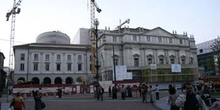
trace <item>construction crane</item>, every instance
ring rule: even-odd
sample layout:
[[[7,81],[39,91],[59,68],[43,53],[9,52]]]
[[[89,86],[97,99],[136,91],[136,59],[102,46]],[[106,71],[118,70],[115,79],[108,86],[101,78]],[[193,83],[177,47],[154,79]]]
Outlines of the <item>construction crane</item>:
[[[118,25],[115,29],[117,30],[118,28],[120,34],[121,27],[126,23],[130,24],[128,23],[130,23],[130,19],[128,19],[122,23],[121,24],[121,20],[119,20],[119,24],[120,22],[119,27]]]
[[[16,4],[16,0],[14,0],[13,6],[11,10],[7,13],[6,14],[6,21],[9,21],[10,16],[12,16],[11,21],[11,28],[10,39],[10,43],[9,58],[9,72],[10,74],[13,67],[14,69],[13,64],[14,61],[13,60],[14,56],[13,51],[14,42],[15,34],[15,28],[16,14],[19,14],[21,10],[21,9],[17,7],[20,6],[20,5],[22,1],[23,0],[19,0]]]
[[[91,0],[90,3],[90,27],[91,25],[90,30],[90,35],[91,39],[90,37],[91,53],[91,58],[90,56],[91,60],[91,73],[94,74],[96,73],[96,69],[95,64],[96,66],[95,61],[96,61],[95,56],[96,58],[95,54],[96,48],[95,40],[98,40],[94,38],[96,37],[95,27],[94,22],[95,24],[95,8],[96,10],[99,14],[102,10],[100,9],[95,1],[96,0]],[[97,77],[98,79],[98,76]]]

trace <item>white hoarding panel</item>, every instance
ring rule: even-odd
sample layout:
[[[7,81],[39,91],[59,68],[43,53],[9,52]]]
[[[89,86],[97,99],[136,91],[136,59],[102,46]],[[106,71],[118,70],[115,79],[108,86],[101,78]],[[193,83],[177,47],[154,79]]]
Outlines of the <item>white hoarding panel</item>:
[[[181,72],[181,65],[179,64],[171,64],[171,72]]]

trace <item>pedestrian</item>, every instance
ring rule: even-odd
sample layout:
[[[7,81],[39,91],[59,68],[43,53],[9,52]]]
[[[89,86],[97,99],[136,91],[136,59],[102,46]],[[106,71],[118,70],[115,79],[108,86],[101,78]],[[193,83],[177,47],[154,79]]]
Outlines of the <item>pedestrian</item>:
[[[34,99],[35,103],[35,110],[42,110],[42,106],[41,105],[42,101],[41,98],[42,97],[40,92],[37,90],[35,93]]]
[[[141,89],[141,91],[142,103],[147,103],[146,96],[147,88],[145,84],[142,84]]]
[[[99,100],[103,101],[104,88],[101,87],[103,86],[99,86],[98,89],[98,95],[97,100]]]
[[[112,92],[111,87],[110,85],[108,90],[109,94],[109,98],[110,97],[112,96]]]
[[[158,85],[156,83],[156,87],[154,91],[155,91],[156,96],[156,100],[159,100],[159,90],[160,92]]]
[[[138,97],[138,89],[137,85],[134,85],[132,91],[133,91],[133,95],[131,96],[135,97]]]
[[[193,87],[191,83],[187,82],[188,83],[184,83],[182,88],[183,94],[180,94],[177,99],[176,98],[175,104],[183,110],[206,110],[208,109],[206,105],[199,95],[195,94],[193,91]]]
[[[117,90],[116,86],[113,86],[112,89],[112,99],[117,99]]]
[[[120,87],[121,96],[122,100],[125,100],[126,90],[123,84],[121,88]]]
[[[176,94],[176,89],[173,87],[172,86],[169,90],[168,103],[166,104],[170,105],[170,110],[180,110],[180,108],[176,106],[175,102],[177,98],[179,95]]]
[[[150,97],[150,102],[153,103],[153,91],[154,91],[152,87],[152,85],[150,85],[149,88],[149,92],[148,93]]]
[[[213,101],[213,103],[211,107],[209,107],[209,110],[215,109],[213,110],[220,110],[220,101],[214,98]]]
[[[142,90],[141,92],[142,86],[143,84],[140,83],[138,87],[138,89],[140,97],[142,97]]]
[[[21,110],[25,109],[25,106],[23,97],[22,97],[20,92],[17,92],[15,96],[12,100],[12,101],[10,105],[10,109],[12,106],[14,110]]]

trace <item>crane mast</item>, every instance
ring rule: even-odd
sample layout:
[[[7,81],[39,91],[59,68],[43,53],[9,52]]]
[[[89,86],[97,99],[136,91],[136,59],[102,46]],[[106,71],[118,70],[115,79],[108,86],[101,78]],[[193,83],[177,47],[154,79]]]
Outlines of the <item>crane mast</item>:
[[[90,56],[91,60],[91,73],[94,74],[96,73],[95,62],[96,61],[95,58],[95,53],[96,47],[95,42],[96,38],[95,40],[96,35],[94,22],[95,20],[95,8],[97,12],[100,13],[101,11],[101,9],[100,9],[95,1],[96,0],[91,0],[90,3],[90,27],[91,25],[90,30],[90,36],[92,37],[90,37],[91,53],[91,58]]]
[[[11,21],[11,25],[10,38],[10,42],[9,57],[9,72],[10,74],[13,67],[14,69],[13,65],[14,67],[13,63],[14,65],[13,61],[14,62],[13,45],[14,47],[15,30],[15,24],[16,18],[16,14],[19,14],[20,12],[20,8],[17,7],[20,6],[20,5],[22,1],[23,0],[19,0],[16,4],[16,0],[14,0],[13,6],[11,10],[7,13],[6,14],[6,21],[9,21],[10,16],[12,16]]]

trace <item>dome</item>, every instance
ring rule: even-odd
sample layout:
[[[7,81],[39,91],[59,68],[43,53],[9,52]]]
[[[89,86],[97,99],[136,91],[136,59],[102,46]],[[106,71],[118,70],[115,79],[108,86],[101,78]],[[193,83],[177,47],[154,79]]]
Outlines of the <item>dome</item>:
[[[37,36],[36,41],[36,43],[46,43],[61,44],[70,44],[70,37],[67,35],[59,31],[52,31],[50,32],[45,32]]]

